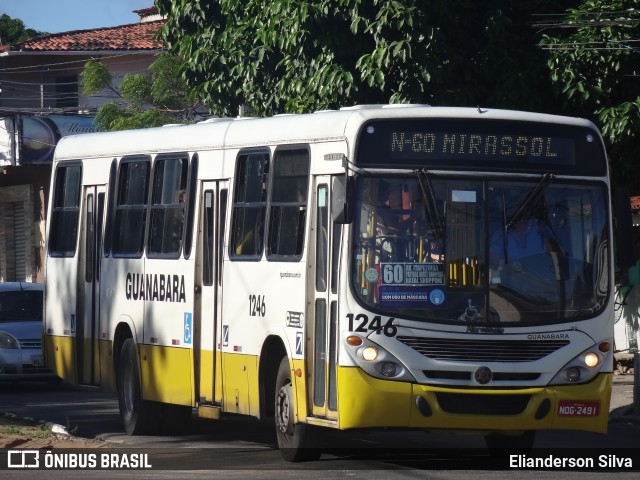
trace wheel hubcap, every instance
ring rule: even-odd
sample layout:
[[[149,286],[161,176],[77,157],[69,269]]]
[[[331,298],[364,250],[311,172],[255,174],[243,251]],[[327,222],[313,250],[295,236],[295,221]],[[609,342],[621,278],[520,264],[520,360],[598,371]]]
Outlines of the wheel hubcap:
[[[276,403],[276,410],[277,428],[282,434],[290,433],[292,425],[291,410],[291,403],[290,399],[291,391],[291,384],[280,387]]]

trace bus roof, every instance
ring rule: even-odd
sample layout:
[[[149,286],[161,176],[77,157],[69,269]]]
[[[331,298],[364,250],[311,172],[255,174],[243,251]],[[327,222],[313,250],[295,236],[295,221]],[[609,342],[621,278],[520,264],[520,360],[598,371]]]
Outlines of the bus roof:
[[[240,118],[217,118],[191,125],[175,125],[143,129],[73,135],[62,138],[56,149],[56,160],[104,157],[116,157],[138,153],[152,153],[213,150],[224,148],[259,146],[278,144],[310,143],[331,140],[339,140],[356,135],[359,128],[366,121],[378,118],[480,118],[562,124],[596,128],[591,122],[584,119],[510,110],[455,107],[432,107],[427,105],[397,104],[393,105],[363,105],[306,114],[286,114],[263,118],[244,117]]]

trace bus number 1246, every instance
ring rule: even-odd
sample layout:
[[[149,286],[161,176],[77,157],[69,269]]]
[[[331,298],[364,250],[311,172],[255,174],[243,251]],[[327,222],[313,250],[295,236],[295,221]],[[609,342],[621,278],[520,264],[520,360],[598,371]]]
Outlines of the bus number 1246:
[[[256,316],[264,317],[266,312],[266,306],[265,297],[261,295],[257,295],[249,295],[249,315],[253,317]]]
[[[368,331],[374,331],[378,334],[382,333],[386,336],[393,337],[397,334],[397,326],[393,324],[395,318],[389,318],[385,324],[382,324],[382,320],[380,315],[375,316],[370,322],[368,315],[363,314],[359,314],[355,316],[352,314],[347,314],[347,318],[349,322],[349,331],[356,332],[365,333]]]

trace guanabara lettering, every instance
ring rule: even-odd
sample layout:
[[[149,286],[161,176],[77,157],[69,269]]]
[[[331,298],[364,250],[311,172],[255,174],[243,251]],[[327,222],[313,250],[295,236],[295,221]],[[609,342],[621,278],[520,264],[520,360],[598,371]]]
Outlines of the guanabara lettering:
[[[178,302],[186,303],[186,299],[184,275],[174,275],[130,273],[126,274],[125,289],[126,300],[142,300],[155,301]]]
[[[551,340],[564,339],[569,340],[569,334],[565,333],[550,333],[548,334],[531,334],[527,336],[528,341],[529,340]]]

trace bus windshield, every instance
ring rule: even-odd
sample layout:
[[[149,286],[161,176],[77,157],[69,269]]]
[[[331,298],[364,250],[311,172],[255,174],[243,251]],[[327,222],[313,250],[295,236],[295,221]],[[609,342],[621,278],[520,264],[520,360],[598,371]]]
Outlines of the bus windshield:
[[[524,180],[493,178],[453,177],[417,172],[406,176],[361,175],[356,179],[357,202],[352,251],[352,290],[361,305],[386,315],[428,322],[499,324],[518,322],[522,324],[545,324],[592,317],[604,307],[610,286],[607,256],[607,209],[606,186],[602,183],[559,180],[548,174]]]

